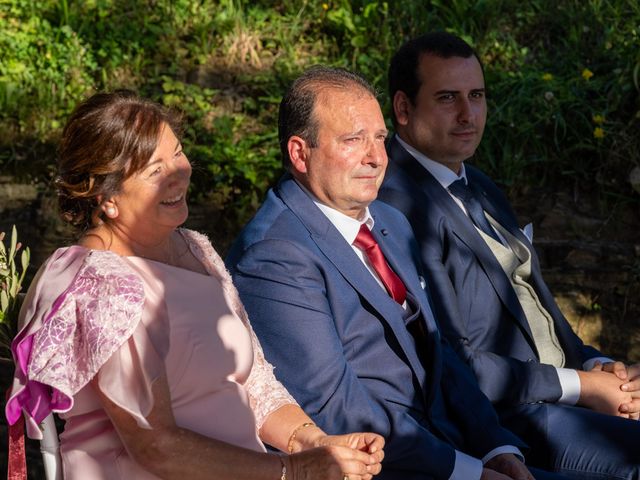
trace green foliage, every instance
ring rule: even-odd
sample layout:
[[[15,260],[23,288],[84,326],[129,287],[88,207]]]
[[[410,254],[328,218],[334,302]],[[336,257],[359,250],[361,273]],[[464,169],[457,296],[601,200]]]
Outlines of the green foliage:
[[[48,19],[49,11],[44,1],[41,10],[37,10],[33,2],[27,1],[0,2],[0,103],[3,137],[8,137],[6,141],[26,135],[44,140],[49,139],[51,133],[60,129],[67,115],[78,99],[89,91],[92,85],[91,70],[95,65],[92,55],[75,32],[66,25],[54,25]]]
[[[222,210],[231,211],[228,236],[232,237],[281,172],[276,134],[277,105],[289,82],[306,67],[319,62],[361,71],[382,93],[386,87],[386,68],[393,53],[404,40],[429,30],[444,29],[460,35],[475,46],[484,63],[489,97],[489,120],[476,162],[506,184],[563,184],[568,180],[638,202],[637,195],[629,188],[626,176],[633,166],[640,165],[639,113],[640,67],[640,8],[635,0],[535,1],[524,3],[511,0],[409,0],[402,2],[375,0],[281,0],[156,0],[152,2],[41,0],[0,0],[0,166],[27,175],[51,175],[56,140],[72,106],[94,91],[128,87],[185,113],[185,150],[197,166],[192,191],[194,200],[213,202]],[[391,105],[384,94],[379,97],[386,113]]]
[[[625,180],[633,165],[640,164],[637,135],[639,123],[638,85],[634,83],[634,72],[640,58],[637,47],[640,33],[637,26],[640,12],[636,2],[561,2],[528,12],[520,11],[504,17],[514,30],[508,35],[497,29],[482,33],[479,50],[486,65],[491,110],[485,139],[478,159],[487,163],[494,174],[506,183],[531,182],[531,176],[545,182],[561,180],[568,175],[573,181],[597,186],[604,191],[620,190],[628,196],[631,192]]]
[[[19,256],[19,265],[17,264],[18,254],[21,249],[21,245],[18,241],[16,229],[14,225],[9,241],[9,245],[5,247],[4,240],[5,236],[4,232],[0,232],[0,359],[10,359],[10,344],[16,333],[18,314],[21,302],[20,293],[22,285],[30,260],[30,252],[28,247],[22,250]]]

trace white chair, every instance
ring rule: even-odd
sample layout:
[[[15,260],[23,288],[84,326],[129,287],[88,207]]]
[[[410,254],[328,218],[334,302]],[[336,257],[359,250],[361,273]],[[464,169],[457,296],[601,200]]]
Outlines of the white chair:
[[[43,421],[40,425],[43,437],[40,443],[40,449],[42,456],[46,480],[62,480],[62,464],[59,451],[59,441],[53,414],[51,412]]]

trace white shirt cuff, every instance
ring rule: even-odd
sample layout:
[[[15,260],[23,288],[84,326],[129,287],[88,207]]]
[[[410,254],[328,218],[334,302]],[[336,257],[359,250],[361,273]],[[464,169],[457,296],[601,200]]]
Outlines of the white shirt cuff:
[[[524,456],[517,447],[509,445],[504,445],[494,449],[487,454],[480,460],[455,449],[455,462],[454,469],[448,480],[480,480],[482,473],[483,465],[494,457],[500,454],[511,453],[515,455],[524,462]]]
[[[591,370],[594,366],[596,362],[600,362],[601,364],[610,363],[608,362],[613,362],[615,361],[607,357],[594,357],[584,362],[583,367],[583,371],[587,371]]]
[[[581,388],[579,376],[576,370],[564,368],[556,368],[562,392],[562,394],[558,401],[560,403],[570,405],[576,405],[580,397]]]
[[[455,461],[454,468],[448,480],[479,480],[481,477],[483,468],[483,464],[480,460],[457,450],[455,450]]]
[[[516,447],[511,445],[506,445],[495,448],[491,451],[485,455],[482,459],[482,463],[483,465],[496,456],[502,454],[513,454],[519,458],[520,460],[524,462],[524,456],[520,450]]]

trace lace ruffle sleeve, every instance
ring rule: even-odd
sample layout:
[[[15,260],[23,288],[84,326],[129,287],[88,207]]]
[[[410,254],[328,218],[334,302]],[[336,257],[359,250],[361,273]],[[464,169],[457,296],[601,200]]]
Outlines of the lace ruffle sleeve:
[[[265,358],[259,342],[251,326],[246,312],[236,290],[220,256],[216,252],[205,235],[189,230],[181,230],[195,256],[201,261],[209,273],[220,280],[226,301],[234,312],[242,321],[249,331],[252,340],[253,354],[253,365],[249,376],[244,385],[249,397],[250,405],[255,415],[257,428],[259,430],[267,417],[273,412],[284,405],[297,403],[275,376],[273,367]]]
[[[144,287],[141,280],[122,258],[112,252],[87,250],[72,246],[65,255],[48,265],[38,279],[34,294],[27,296],[25,310],[25,326],[12,345],[16,367],[12,392],[6,408],[7,417],[10,423],[15,423],[21,412],[25,412],[28,419],[38,423],[52,411],[64,413],[73,407],[73,397],[98,374],[98,386],[106,396],[133,415],[140,426],[149,428],[145,418],[153,403],[150,383],[162,373],[162,355],[151,342],[141,321],[145,298]],[[54,285],[71,272],[75,272],[67,288],[55,297],[50,294],[48,285]],[[73,256],[82,255],[82,262]],[[62,266],[54,262],[70,263]]]

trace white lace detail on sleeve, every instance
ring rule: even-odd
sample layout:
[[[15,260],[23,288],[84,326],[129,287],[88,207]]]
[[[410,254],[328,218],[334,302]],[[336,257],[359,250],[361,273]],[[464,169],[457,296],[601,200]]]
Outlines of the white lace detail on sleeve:
[[[132,334],[141,318],[144,301],[144,288],[138,276],[126,266],[120,257],[111,252],[96,251],[90,254],[69,287],[59,299],[59,306],[36,334],[28,369],[30,379],[52,386],[71,397],[87,384],[110,357]]]
[[[285,405],[290,404],[298,405],[282,384],[275,378],[273,367],[264,357],[262,349],[249,321],[248,316],[242,304],[238,293],[222,260],[214,249],[206,236],[194,231],[183,229],[182,232],[196,258],[203,264],[209,273],[221,281],[224,295],[231,308],[238,316],[249,330],[252,341],[254,362],[250,374],[244,386],[249,396],[250,404],[256,418],[257,430],[260,428],[270,413]]]

